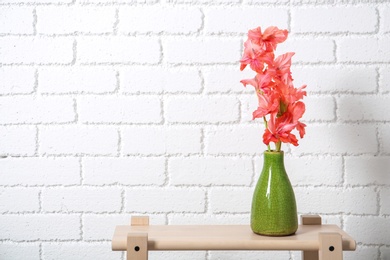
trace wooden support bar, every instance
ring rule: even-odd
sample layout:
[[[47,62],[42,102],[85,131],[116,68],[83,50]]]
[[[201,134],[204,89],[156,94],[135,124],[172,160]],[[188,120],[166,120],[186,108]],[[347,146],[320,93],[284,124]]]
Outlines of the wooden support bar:
[[[148,260],[148,234],[146,233],[129,233],[127,236],[127,260]]]
[[[331,232],[333,233],[320,233],[319,236],[319,260],[342,260],[343,258],[342,251],[343,253],[342,244],[342,238],[341,234]]]
[[[320,216],[318,215],[302,215],[301,218],[302,225],[320,225],[322,224],[322,220]]]
[[[132,216],[131,219],[131,226],[149,226],[149,217],[147,216]]]
[[[322,225],[322,220],[320,216],[318,215],[301,215],[301,221],[302,225]],[[319,260],[319,255],[318,251],[302,251],[302,260]]]

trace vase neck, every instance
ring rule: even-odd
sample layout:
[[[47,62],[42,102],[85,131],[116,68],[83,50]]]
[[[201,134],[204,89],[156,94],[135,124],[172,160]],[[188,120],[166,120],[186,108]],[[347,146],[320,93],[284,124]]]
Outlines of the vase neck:
[[[270,164],[276,163],[282,165],[284,164],[284,151],[276,152],[270,151],[272,152],[265,151],[264,154],[264,163],[272,163]]]

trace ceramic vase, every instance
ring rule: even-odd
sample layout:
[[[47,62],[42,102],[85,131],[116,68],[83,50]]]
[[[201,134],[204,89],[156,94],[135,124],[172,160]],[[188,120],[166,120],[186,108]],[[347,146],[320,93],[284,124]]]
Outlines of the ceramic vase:
[[[273,236],[285,236],[294,234],[298,227],[298,223],[296,202],[294,192],[284,166],[284,155],[283,151],[279,152],[271,151],[266,151],[264,154],[264,162],[262,171],[254,191],[251,212],[251,228],[253,232],[260,235]]]

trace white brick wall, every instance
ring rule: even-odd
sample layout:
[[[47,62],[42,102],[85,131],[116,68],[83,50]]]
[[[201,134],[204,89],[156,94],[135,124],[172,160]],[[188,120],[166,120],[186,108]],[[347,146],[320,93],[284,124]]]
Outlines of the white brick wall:
[[[345,260],[390,260],[389,222],[390,210],[390,115],[390,6],[388,1],[282,0],[15,0],[0,0],[0,259],[107,259],[124,259],[123,253],[111,251],[110,242],[115,225],[128,224],[130,215],[150,215],[152,224],[249,224],[251,197],[263,164],[262,152],[267,148],[262,144],[263,125],[261,120],[252,121],[252,113],[257,104],[252,86],[244,87],[238,81],[255,76],[251,70],[239,71],[239,61],[247,31],[255,27],[275,25],[290,30],[288,41],[278,46],[277,54],[294,51],[292,74],[296,87],[307,84],[306,112],[307,134],[298,147],[284,145],[286,168],[296,193],[299,214],[321,214],[325,223],[338,224],[358,241],[358,252],[345,252]],[[151,252],[150,259],[194,260],[235,259],[260,259],[260,254],[252,252],[200,252]],[[274,252],[261,254],[264,259],[300,259],[300,252]]]

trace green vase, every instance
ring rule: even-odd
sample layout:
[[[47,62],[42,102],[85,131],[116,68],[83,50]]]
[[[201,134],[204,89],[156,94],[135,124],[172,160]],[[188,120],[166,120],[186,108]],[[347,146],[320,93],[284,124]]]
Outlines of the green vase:
[[[262,171],[254,192],[253,196],[251,214],[251,228],[254,233],[262,235],[273,236],[284,236],[294,234],[298,228],[298,224],[296,204],[294,192],[284,166],[284,152],[265,151],[264,154],[264,162]]]

